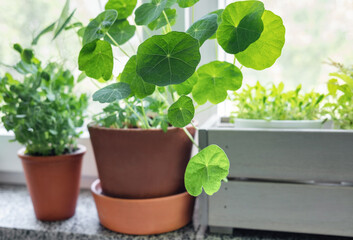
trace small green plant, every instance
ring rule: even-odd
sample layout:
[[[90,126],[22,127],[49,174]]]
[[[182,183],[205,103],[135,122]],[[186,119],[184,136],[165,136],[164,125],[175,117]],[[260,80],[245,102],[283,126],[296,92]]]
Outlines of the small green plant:
[[[347,66],[330,60],[329,64],[337,68],[337,72],[331,73],[330,75],[332,78],[328,81],[327,86],[329,93],[329,102],[325,104],[325,108],[327,113],[331,115],[335,128],[346,129],[353,129],[353,66]]]
[[[274,83],[269,89],[257,82],[256,85],[252,86],[246,85],[241,92],[234,92],[231,99],[234,104],[235,110],[231,113],[232,119],[236,118],[247,119],[276,120],[316,120],[320,119],[321,109],[321,104],[325,96],[325,95],[312,91],[308,93],[301,93],[301,85],[298,85],[296,90],[284,92],[284,85],[282,82],[276,86]]]
[[[14,44],[13,48],[19,53],[21,59],[15,66],[2,65],[15,71],[21,75],[19,80],[15,79],[10,73],[5,73],[4,77],[0,77],[0,110],[3,115],[1,119],[4,126],[8,131],[13,131],[15,136],[13,141],[17,141],[25,146],[27,154],[35,156],[50,156],[71,153],[77,149],[77,139],[82,132],[77,132],[77,128],[82,126],[84,122],[84,112],[87,106],[87,98],[84,93],[78,97],[72,92],[76,82],[82,81],[85,76],[81,74],[76,81],[71,73],[60,64],[51,62],[45,65],[38,59],[34,55],[32,48],[23,48],[18,44]],[[75,11],[69,12],[69,0],[67,0],[59,18],[53,23],[38,33],[33,39],[31,43],[32,47],[36,45],[41,37],[46,34],[52,32],[54,41],[62,31],[76,28],[83,25],[77,22],[71,24],[71,20]]]
[[[3,97],[3,103],[0,108],[4,115],[1,120],[8,131],[12,130],[16,136],[14,140],[26,146],[26,153],[35,156],[42,156],[59,155],[74,152],[77,148],[76,140],[80,135],[75,128],[82,127],[84,117],[83,113],[87,106],[87,98],[85,94],[78,97],[73,93],[73,88],[75,84],[74,78],[71,73],[56,63],[50,63],[43,68],[40,61],[34,57],[32,49],[23,49],[16,43],[15,48],[22,56],[27,55],[14,68],[23,75],[23,81],[19,81],[13,78],[12,74],[6,73],[4,77],[0,79],[0,91]]]
[[[185,127],[192,122],[196,108],[208,101],[214,104],[222,103],[227,97],[227,91],[240,89],[243,77],[241,70],[233,64],[216,60],[198,67],[201,59],[200,48],[207,39],[216,39],[220,46],[243,66],[259,70],[272,66],[280,55],[284,44],[285,29],[281,18],[265,8],[261,1],[241,1],[229,4],[226,8],[211,12],[193,23],[186,32],[172,31],[172,26],[176,21],[176,5],[182,8],[191,7],[200,0],[153,0],[140,6],[134,11],[137,1],[109,0],[105,6],[105,10],[92,20],[85,28],[83,36],[83,45],[78,58],[79,69],[89,77],[96,79],[112,80],[113,83],[97,91],[93,96],[93,100],[110,104],[98,120],[99,125],[113,127],[139,127],[147,129],[157,127],[167,130],[167,126],[181,127],[199,149],[201,151],[190,160],[185,173],[185,185],[188,192],[195,196],[201,194],[202,190],[211,195],[219,190],[222,180],[227,177],[229,170],[229,159],[220,147],[212,145],[201,150]],[[135,54],[131,56],[120,47],[135,35],[136,27],[126,20],[133,12],[136,25],[141,26],[145,31],[161,29],[161,35],[151,36],[139,45]],[[112,77],[114,62],[113,48],[117,48],[129,58],[121,74],[117,77]]]

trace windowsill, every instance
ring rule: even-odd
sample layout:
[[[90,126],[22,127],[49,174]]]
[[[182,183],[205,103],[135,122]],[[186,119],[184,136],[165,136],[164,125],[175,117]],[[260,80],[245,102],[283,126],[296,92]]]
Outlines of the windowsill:
[[[235,229],[232,235],[226,234],[215,234],[207,232],[205,234],[202,227],[199,231],[195,231],[192,224],[173,232],[158,235],[146,236],[135,236],[116,233],[106,229],[99,223],[95,205],[93,199],[89,190],[81,190],[77,205],[75,216],[65,221],[49,222],[43,222],[36,219],[34,213],[30,197],[25,186],[7,185],[0,184],[0,239],[4,240],[41,239],[69,239],[82,240],[80,239],[91,240],[126,239],[132,240],[136,239],[143,240],[152,239],[156,240],[161,239],[193,239],[218,240],[222,239],[235,240],[254,240],[258,239],[279,240],[301,239],[320,240],[334,240],[339,238],[335,237],[303,234],[274,232],[253,230]],[[338,239],[350,239],[350,238],[341,237]]]

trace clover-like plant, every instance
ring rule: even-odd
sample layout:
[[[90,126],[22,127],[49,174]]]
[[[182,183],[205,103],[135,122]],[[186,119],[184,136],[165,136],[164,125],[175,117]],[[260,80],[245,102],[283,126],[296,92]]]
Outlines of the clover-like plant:
[[[130,58],[122,72],[114,83],[97,91],[92,98],[102,103],[110,103],[101,122],[106,123],[110,127],[135,125],[143,128],[160,127],[166,130],[168,124],[184,129],[185,133],[189,136],[194,144],[198,147],[194,140],[185,127],[192,122],[196,107],[204,104],[208,101],[214,104],[222,103],[227,97],[227,90],[235,91],[241,87],[243,75],[240,69],[231,63],[216,60],[199,67],[201,57],[200,48],[205,41],[216,38],[221,47],[229,54],[233,54],[240,64],[246,67],[260,70],[270,67],[280,55],[285,41],[285,30],[281,18],[270,11],[265,10],[263,2],[257,1],[241,1],[229,4],[226,8],[211,12],[192,24],[185,32],[172,31],[172,26],[176,20],[176,11],[173,7],[177,5],[182,8],[192,7],[199,0],[153,0],[140,6],[134,11],[136,1],[114,0],[109,0],[105,7],[105,11],[101,13],[88,24],[83,36],[84,45],[80,52],[78,61],[80,70],[85,72],[88,77],[107,80],[112,79],[112,71],[114,67],[113,48],[118,48]],[[188,192],[197,197],[203,190],[210,195],[218,191],[222,180],[227,177],[229,170],[229,161],[223,150],[217,146],[212,145],[203,149],[189,161],[185,174],[185,185]],[[127,19],[133,12],[136,25],[153,30],[162,29],[162,34],[149,37],[139,45],[135,55],[129,56],[120,46],[129,40],[134,34],[136,27],[130,24]],[[119,118],[113,118],[111,114],[120,104],[129,114],[119,114]],[[131,116],[131,124],[123,124],[119,119],[121,115],[125,122]],[[160,105],[162,110],[167,106],[168,111],[159,111],[155,103],[164,102]],[[154,104],[146,104],[148,98],[157,99]],[[151,110],[148,106],[153,106],[152,116],[145,110]],[[161,120],[158,124],[153,124],[158,115]],[[135,124],[137,119],[140,124]]]

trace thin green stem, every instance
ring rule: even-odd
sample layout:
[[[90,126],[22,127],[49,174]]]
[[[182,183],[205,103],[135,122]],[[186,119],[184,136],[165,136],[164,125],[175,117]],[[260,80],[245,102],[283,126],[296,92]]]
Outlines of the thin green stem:
[[[185,133],[189,138],[191,141],[198,149],[200,152],[201,149],[194,139],[193,137],[187,129],[186,127],[183,127],[183,129]]]
[[[240,67],[240,71],[243,67],[243,66],[242,64]]]
[[[100,89],[102,87],[98,85],[96,81],[91,78],[90,79],[91,81],[97,89]]]
[[[151,37],[151,34],[146,26],[143,26],[143,29],[148,36],[149,37]]]
[[[171,25],[169,21],[168,17],[164,10],[163,9],[163,13],[165,20],[166,18],[167,26],[168,26],[167,31],[168,32],[172,31]]]
[[[150,128],[149,124],[148,119],[145,112],[143,102],[144,101],[140,99],[142,111],[143,117],[145,121],[146,126],[149,128]]]
[[[236,58],[234,54],[233,66],[234,64],[235,66],[236,60]]]
[[[175,102],[174,93],[173,89],[171,85],[168,86],[168,91],[170,94],[173,102]]]
[[[190,124],[197,130],[198,130],[198,127],[194,125],[194,122],[193,124],[192,120]]]
[[[106,33],[106,34],[114,44],[114,45],[120,49],[128,58],[130,58],[129,54],[126,53],[120,46],[112,37],[109,33]]]
[[[218,46],[217,39],[214,40],[215,44],[215,47],[216,59],[218,59]]]
[[[124,101],[127,107],[134,113],[144,126],[145,129],[148,129],[149,128],[148,124],[146,127],[146,124],[142,118],[140,116],[130,105],[126,99],[124,99]]]
[[[192,8],[192,20],[191,18],[192,24],[194,23],[195,13],[195,9],[193,5]]]

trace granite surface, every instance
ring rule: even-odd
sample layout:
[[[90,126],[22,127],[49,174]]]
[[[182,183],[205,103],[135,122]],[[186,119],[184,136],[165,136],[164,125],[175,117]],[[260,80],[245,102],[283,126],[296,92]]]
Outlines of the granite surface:
[[[353,238],[320,236],[286,233],[278,233],[262,231],[234,230],[233,235],[221,235],[207,233],[203,235],[196,232],[191,224],[183,228],[176,231],[164,234],[149,236],[134,236],[115,233],[106,229],[100,225],[93,199],[88,190],[82,190],[80,194],[75,216],[68,220],[48,223],[39,221],[35,218],[30,198],[25,186],[5,185],[0,185],[0,240],[15,240],[19,239],[24,240],[58,239],[63,240],[106,240],[110,239],[133,240],[161,239],[165,240],[169,239],[182,240],[194,239],[217,240],[313,240],[344,240]]]

